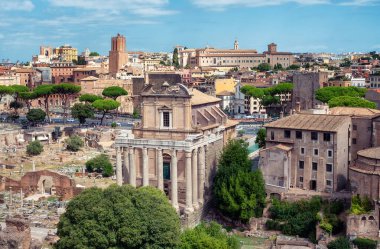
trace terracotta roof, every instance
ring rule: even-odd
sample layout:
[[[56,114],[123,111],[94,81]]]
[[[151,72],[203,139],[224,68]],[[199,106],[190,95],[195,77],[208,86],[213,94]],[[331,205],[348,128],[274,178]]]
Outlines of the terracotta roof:
[[[376,159],[380,159],[380,147],[372,147],[374,148],[370,148],[358,151],[357,154],[357,155],[369,158]]]
[[[280,119],[270,123],[266,124],[265,127],[272,128],[283,128],[304,130],[325,131],[337,131],[341,125],[345,122],[349,122],[351,117],[341,115],[311,114],[295,114],[290,116]]]
[[[15,72],[18,73],[31,73],[36,72],[32,69],[26,68],[19,68],[21,69],[16,69]]]
[[[278,144],[274,146],[273,146],[263,149],[262,150],[262,151],[274,149],[276,148],[279,149],[286,151],[289,151],[293,149],[293,147],[290,147],[282,144]]]
[[[192,87],[191,92],[193,95],[191,99],[191,104],[194,105],[200,105],[210,103],[217,103],[221,101],[221,99],[211,96],[201,92],[198,90]]]
[[[232,96],[235,94],[232,92],[228,91],[224,90],[226,91],[223,91],[217,94],[217,96]]]
[[[368,108],[352,107],[335,107],[330,109],[330,114],[335,115],[345,115],[364,116],[370,116],[380,114],[380,110],[372,109]]]

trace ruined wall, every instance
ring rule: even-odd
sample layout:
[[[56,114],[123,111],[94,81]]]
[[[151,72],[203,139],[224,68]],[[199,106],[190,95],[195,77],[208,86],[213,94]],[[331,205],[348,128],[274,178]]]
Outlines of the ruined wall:
[[[378,216],[376,215],[378,212],[378,208],[376,208],[376,210],[368,214],[360,215],[349,215],[346,222],[347,226],[347,236],[349,236],[356,237],[354,236],[372,238],[377,239],[378,237],[379,228],[378,221]]]

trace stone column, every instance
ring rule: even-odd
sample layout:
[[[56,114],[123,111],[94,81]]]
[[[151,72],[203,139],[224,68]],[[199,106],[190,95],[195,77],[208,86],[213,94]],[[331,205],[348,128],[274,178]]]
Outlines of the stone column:
[[[129,184],[135,187],[136,185],[136,170],[135,159],[134,148],[131,147],[129,153],[129,162],[130,170],[129,175],[130,177]]]
[[[157,149],[157,181],[158,181],[157,185],[158,189],[162,190],[162,191],[164,190],[163,181],[163,160],[162,149]]]
[[[193,150],[192,155],[192,196],[194,210],[199,208],[198,201],[198,150],[197,148]]]
[[[186,186],[186,207],[185,211],[186,213],[190,213],[194,211],[192,203],[192,180],[191,161],[191,152],[185,152],[185,168]]]
[[[200,147],[199,156],[199,170],[198,168],[199,176],[199,181],[198,198],[199,203],[201,206],[204,202],[204,193],[205,175],[205,150],[204,146],[202,146]]]
[[[123,182],[122,177],[122,162],[121,153],[121,149],[120,147],[116,147],[116,175],[117,185],[120,186],[121,186]]]
[[[179,211],[178,200],[178,189],[177,176],[178,178],[177,171],[177,151],[175,150],[172,151],[171,164],[171,199],[173,207],[177,210],[177,212]]]
[[[143,148],[142,150],[143,158],[143,186],[149,186],[149,176],[148,157],[148,150],[147,148]]]
[[[129,176],[130,172],[129,165],[129,153],[128,148],[125,147],[124,150],[124,155],[123,153],[124,161],[123,159],[124,163],[124,168],[123,172],[125,172],[125,176],[124,174],[123,179],[127,179],[126,180],[129,184]]]

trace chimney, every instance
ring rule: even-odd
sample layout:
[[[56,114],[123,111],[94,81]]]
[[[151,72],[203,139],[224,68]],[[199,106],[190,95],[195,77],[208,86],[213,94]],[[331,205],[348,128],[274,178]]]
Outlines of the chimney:
[[[301,111],[301,109],[300,102],[296,102],[296,113],[300,113]]]
[[[284,116],[284,114],[282,110],[280,113],[280,118],[281,120]]]

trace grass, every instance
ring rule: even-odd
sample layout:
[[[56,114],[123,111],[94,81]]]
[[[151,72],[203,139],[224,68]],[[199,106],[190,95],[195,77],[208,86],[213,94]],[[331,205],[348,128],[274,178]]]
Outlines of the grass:
[[[264,245],[267,239],[255,237],[247,237],[237,236],[238,239],[241,245],[241,249],[259,249],[264,248]]]

